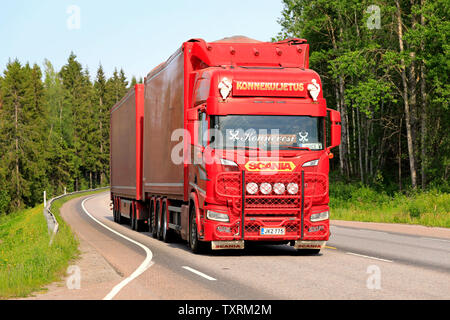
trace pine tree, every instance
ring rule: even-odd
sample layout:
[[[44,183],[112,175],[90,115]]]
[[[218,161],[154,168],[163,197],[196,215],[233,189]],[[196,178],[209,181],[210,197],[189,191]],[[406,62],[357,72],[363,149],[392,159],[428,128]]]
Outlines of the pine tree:
[[[86,69],[83,73],[83,83],[82,106],[80,109],[80,119],[78,125],[76,126],[80,136],[80,147],[81,167],[84,178],[86,182],[86,186],[90,189],[94,187],[93,175],[100,170],[100,165],[98,152],[101,138],[99,130],[99,112],[95,106],[94,93],[94,88],[91,82],[88,70]]]
[[[68,141],[68,146],[71,151],[71,158],[69,162],[70,170],[70,174],[74,182],[72,189],[76,191],[80,190],[82,175],[81,168],[82,164],[81,151],[82,143],[79,130],[80,128],[80,121],[83,113],[84,93],[85,89],[83,86],[84,82],[82,68],[81,64],[76,59],[75,54],[71,53],[68,60],[67,64],[63,66],[60,72],[64,90],[64,101],[63,108],[67,110],[70,116],[69,116],[67,125]]]
[[[99,142],[99,148],[98,152],[99,158],[99,184],[103,186],[108,175],[109,171],[109,113],[107,82],[102,66],[100,65],[98,69],[97,74],[96,80],[94,86],[94,103],[99,117],[98,121],[99,135],[101,138]]]
[[[35,64],[32,69],[27,63],[24,67],[16,60],[7,64],[2,83],[2,105],[1,114],[2,124],[0,128],[2,159],[2,173],[9,182],[7,189],[8,196],[11,201],[10,208],[19,208],[33,204],[40,199],[43,189],[46,184],[45,177],[45,169],[43,137],[45,130],[45,114],[43,108],[43,87],[40,68]]]
[[[45,67],[45,108],[47,115],[47,123],[48,131],[46,141],[47,147],[46,160],[48,164],[47,176],[49,181],[48,194],[61,194],[67,186],[73,182],[70,176],[70,150],[67,143],[68,133],[68,128],[67,124],[69,116],[64,108],[64,91],[61,79],[50,62],[47,59],[44,63]]]

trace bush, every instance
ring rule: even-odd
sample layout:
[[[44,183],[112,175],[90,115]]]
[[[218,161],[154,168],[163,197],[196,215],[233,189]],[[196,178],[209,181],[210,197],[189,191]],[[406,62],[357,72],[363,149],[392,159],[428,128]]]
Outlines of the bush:
[[[330,185],[330,203],[332,218],[337,219],[360,221],[420,224],[428,226],[450,227],[450,194],[436,188],[430,190],[425,192],[416,190],[412,191],[410,190],[407,195],[400,193],[396,193],[388,194],[384,191],[379,191],[373,188],[362,185],[358,183],[351,183],[335,182]]]

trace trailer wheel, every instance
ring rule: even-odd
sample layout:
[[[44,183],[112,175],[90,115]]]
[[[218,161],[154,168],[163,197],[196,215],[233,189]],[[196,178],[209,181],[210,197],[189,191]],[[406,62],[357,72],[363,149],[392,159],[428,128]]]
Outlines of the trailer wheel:
[[[147,221],[148,227],[148,231],[151,235],[153,232],[153,220],[152,211],[153,207],[152,202],[150,202],[148,216],[149,217]]]
[[[135,215],[131,212],[130,214],[130,218],[131,228],[132,230],[136,230],[136,219]]]
[[[159,205],[158,201],[155,201],[154,208],[153,208],[152,231],[152,237],[156,239],[158,238],[158,232],[157,228],[158,224],[158,217]]]
[[[115,208],[114,213],[115,211],[114,221],[119,224],[123,224],[124,223],[124,219],[121,215],[120,209],[120,205],[118,208],[116,206],[112,207]]]
[[[160,209],[160,202],[158,202],[157,210],[156,214],[157,218],[157,239],[159,240],[163,240],[162,227],[162,222],[159,215]],[[163,216],[162,214],[161,216]]]
[[[116,224],[118,221],[118,212],[116,202],[114,198],[113,205],[113,219]]]
[[[162,239],[165,243],[169,243],[171,239],[170,240],[171,236],[170,231],[168,228],[168,221],[166,204],[164,202],[162,211]]]
[[[122,224],[124,223],[124,219],[121,215],[121,213],[119,209],[116,213],[116,220],[118,224]]]

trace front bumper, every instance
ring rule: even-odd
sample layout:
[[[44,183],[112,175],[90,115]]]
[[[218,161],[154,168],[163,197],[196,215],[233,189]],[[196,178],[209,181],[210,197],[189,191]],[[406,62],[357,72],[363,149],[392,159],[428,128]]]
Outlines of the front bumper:
[[[203,224],[202,236],[201,240],[206,241],[236,241],[240,240],[251,241],[298,241],[302,240],[307,241],[328,241],[330,236],[329,227],[329,221],[327,220],[315,223],[304,221],[304,229],[302,238],[301,225],[301,220],[294,217],[263,217],[259,218],[245,218],[245,224],[242,231],[241,221],[238,217],[232,223],[227,223],[205,220]],[[261,228],[277,228],[285,230],[284,234],[276,235],[265,235],[261,234]]]
[[[211,246],[212,250],[222,250],[233,249],[237,250],[241,249],[241,250],[245,248],[245,242],[242,240],[237,240],[233,241],[212,241]],[[304,241],[300,240],[295,242],[293,246],[295,249],[312,250],[319,250],[324,248],[326,244],[326,241]]]

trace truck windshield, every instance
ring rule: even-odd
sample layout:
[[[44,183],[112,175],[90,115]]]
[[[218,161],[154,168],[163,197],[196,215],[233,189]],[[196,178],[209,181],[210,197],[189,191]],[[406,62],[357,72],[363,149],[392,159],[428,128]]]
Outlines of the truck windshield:
[[[255,148],[263,150],[293,150],[297,149],[316,150],[323,150],[323,133],[324,118],[319,117],[299,116],[245,115],[229,115],[227,116],[211,116],[211,125],[210,144],[212,148],[218,149]]]

